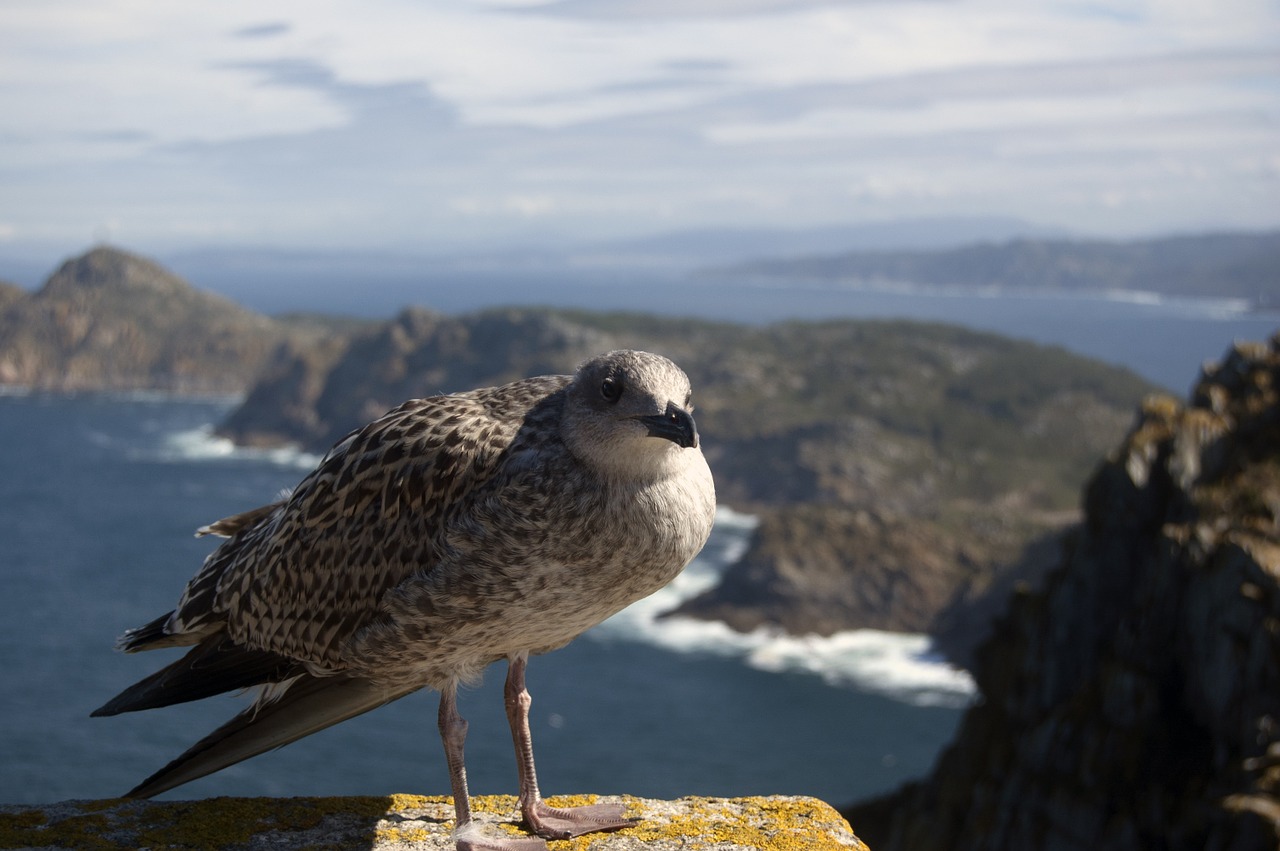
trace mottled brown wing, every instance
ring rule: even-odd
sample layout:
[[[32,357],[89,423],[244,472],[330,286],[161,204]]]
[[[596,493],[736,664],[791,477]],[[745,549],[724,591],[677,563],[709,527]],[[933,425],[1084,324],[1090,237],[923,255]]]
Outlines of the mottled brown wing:
[[[438,558],[438,538],[444,518],[493,474],[529,408],[564,387],[569,377],[555,376],[527,380],[497,388],[407,402],[341,441],[287,499],[260,515],[253,524],[237,528],[188,586],[172,626],[186,631],[208,631],[206,624],[224,624],[229,636],[243,646],[275,652],[331,670],[343,669],[343,643],[374,615],[384,594],[414,572],[429,570]]]

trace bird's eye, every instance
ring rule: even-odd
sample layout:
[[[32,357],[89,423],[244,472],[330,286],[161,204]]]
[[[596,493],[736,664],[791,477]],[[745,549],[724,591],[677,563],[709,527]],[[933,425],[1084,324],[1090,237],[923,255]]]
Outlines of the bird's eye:
[[[623,390],[621,381],[612,377],[603,380],[600,388],[600,392],[603,399],[611,404],[616,403],[621,397]]]

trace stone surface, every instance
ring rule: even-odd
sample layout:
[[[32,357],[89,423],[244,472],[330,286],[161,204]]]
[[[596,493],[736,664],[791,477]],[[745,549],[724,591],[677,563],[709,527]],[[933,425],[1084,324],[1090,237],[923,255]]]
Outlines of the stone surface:
[[[186,851],[266,851],[365,849],[372,851],[452,851],[453,808],[450,798],[395,795],[386,797],[307,798],[218,798],[198,801],[158,802],[129,800],[71,801],[43,806],[0,806],[0,849],[182,849]],[[553,851],[868,851],[841,816],[824,802],[805,797],[690,798],[668,801],[612,796],[561,796],[549,800],[562,806],[621,801],[637,825],[617,832],[548,843]],[[476,817],[486,831],[521,833],[516,799],[510,795],[473,798]]]

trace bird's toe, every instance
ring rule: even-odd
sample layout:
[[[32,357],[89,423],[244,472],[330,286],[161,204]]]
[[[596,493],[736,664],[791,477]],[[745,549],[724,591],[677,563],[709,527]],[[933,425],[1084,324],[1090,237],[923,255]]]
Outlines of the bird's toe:
[[[624,807],[620,804],[599,804],[573,808],[560,808],[549,806],[541,799],[524,810],[525,819],[530,829],[539,836],[552,839],[566,839],[593,832],[604,832],[622,829],[635,824],[635,820],[624,817]]]

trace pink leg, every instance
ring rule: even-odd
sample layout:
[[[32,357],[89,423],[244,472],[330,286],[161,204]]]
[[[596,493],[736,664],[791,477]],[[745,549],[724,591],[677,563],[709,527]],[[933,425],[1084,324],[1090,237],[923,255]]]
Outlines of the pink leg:
[[[615,830],[630,826],[634,822],[623,817],[624,807],[619,804],[603,804],[574,808],[556,808],[548,806],[542,799],[538,788],[528,716],[531,699],[525,683],[526,657],[520,656],[509,659],[509,669],[505,687],[505,706],[516,752],[519,774],[521,808],[529,828],[535,833],[546,838],[565,839],[592,832]]]
[[[457,851],[546,851],[546,844],[539,839],[527,838],[489,838],[481,835],[472,820],[464,759],[464,745],[468,724],[458,713],[456,699],[456,684],[450,684],[441,693],[438,722],[447,762],[456,815],[455,841]]]

